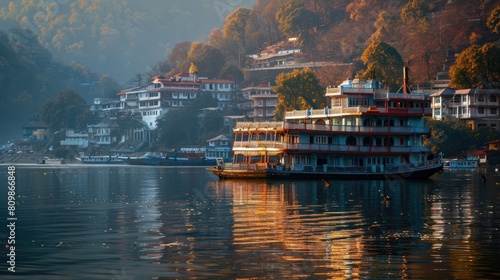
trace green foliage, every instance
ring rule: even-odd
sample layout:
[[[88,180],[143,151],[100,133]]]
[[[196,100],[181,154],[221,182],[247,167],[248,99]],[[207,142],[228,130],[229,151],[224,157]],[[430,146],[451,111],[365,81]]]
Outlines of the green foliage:
[[[49,100],[43,104],[40,114],[42,120],[51,125],[53,131],[57,131],[63,128],[81,129],[86,128],[87,123],[84,121],[89,119],[87,118],[84,113],[87,109],[87,105],[83,98],[75,92],[71,90],[65,90],[60,92],[58,96],[53,99]]]
[[[363,52],[361,58],[364,63],[367,67],[363,74],[363,78],[373,78],[380,81],[385,85],[389,85],[391,90],[395,91],[402,85],[402,75],[403,61],[401,56],[395,48],[384,42],[377,42],[373,41]]]
[[[68,146],[60,146],[56,148],[54,156],[57,158],[67,159],[71,157],[71,155],[75,154],[75,152],[72,147]]]
[[[22,125],[27,122],[34,112],[39,111],[42,104],[56,95],[58,91],[68,88],[77,91],[86,92],[88,101],[97,96],[115,96],[119,86],[114,79],[104,75],[97,75],[89,71],[87,67],[77,63],[66,65],[58,63],[52,60],[52,54],[40,44],[37,36],[30,30],[15,28],[10,30],[10,34],[0,31],[0,118],[9,121],[0,123],[0,141],[18,137]]]
[[[234,82],[238,84],[241,83],[244,79],[244,75],[242,71],[237,67],[233,65],[227,64],[221,69],[221,70],[218,76],[219,78],[231,80],[236,81]]]
[[[431,147],[432,153],[443,152],[446,157],[463,157],[472,149],[476,149],[484,146],[486,142],[492,141],[500,138],[500,132],[490,127],[479,127],[473,131],[470,127],[464,125],[461,120],[454,118],[449,118],[442,120],[433,120],[429,118],[425,118],[425,125],[431,128],[431,135],[424,140],[424,144]]]
[[[283,114],[285,110],[305,109],[314,108],[319,108],[324,107],[326,102],[324,95],[325,89],[321,86],[317,77],[308,67],[301,70],[295,70],[289,73],[282,73],[277,76],[276,81],[276,86],[271,88],[277,93],[278,98],[278,102],[276,106],[275,118],[279,120],[283,118]]]
[[[206,94],[202,94],[186,107],[175,109],[171,109],[157,120],[157,132],[158,138],[157,140],[161,146],[168,148],[179,148],[199,144],[198,117],[200,109],[210,107],[217,107],[217,100]],[[213,118],[204,119],[208,122],[207,124],[206,131],[217,131],[215,121]],[[219,124],[222,126],[222,118],[221,116]]]
[[[469,88],[479,88],[500,89],[500,49],[490,42],[486,44],[481,46],[477,45],[473,45],[460,53],[454,65],[450,68],[451,86],[458,89]]]

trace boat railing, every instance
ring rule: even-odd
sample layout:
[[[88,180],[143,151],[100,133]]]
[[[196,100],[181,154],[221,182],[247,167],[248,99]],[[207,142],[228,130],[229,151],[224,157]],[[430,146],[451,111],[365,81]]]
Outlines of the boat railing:
[[[358,114],[370,112],[375,110],[380,113],[384,114],[389,113],[398,113],[421,114],[428,115],[432,113],[430,108],[391,108],[368,106],[345,107],[341,106],[335,106],[331,108],[327,107],[320,109],[296,110],[285,112],[285,118],[290,119],[322,118],[330,116],[337,116],[349,114]]]
[[[403,153],[426,152],[430,152],[430,146],[389,146],[391,147],[383,146],[365,146],[349,145],[329,144],[291,143],[287,143],[283,148],[288,150],[295,151],[311,151],[334,152],[350,152],[373,153],[388,153],[392,152],[397,153]]]
[[[286,129],[307,130],[318,131],[345,132],[360,133],[385,133],[410,134],[416,133],[421,134],[429,133],[430,128],[426,127],[400,126],[368,126],[346,125],[339,125],[319,124],[299,123],[301,124],[293,123],[285,123],[283,127]]]

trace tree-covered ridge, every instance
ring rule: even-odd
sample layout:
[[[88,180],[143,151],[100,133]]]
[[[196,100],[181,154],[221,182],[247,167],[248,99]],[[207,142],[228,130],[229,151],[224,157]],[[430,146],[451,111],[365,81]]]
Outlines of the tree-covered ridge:
[[[434,79],[436,72],[441,69],[446,58],[464,50],[472,44],[482,45],[499,39],[499,0],[389,0],[349,0],[329,1],[283,0],[279,1],[261,0],[209,1],[153,0],[142,1],[128,0],[19,0],[0,2],[0,19],[3,23],[20,24],[33,30],[44,46],[56,56],[68,62],[75,61],[86,65],[95,71],[110,74],[123,81],[139,73],[165,74],[173,69],[186,71],[192,61],[188,61],[187,54],[172,64],[169,57],[176,52],[177,44],[196,40],[215,48],[224,58],[222,65],[232,65],[239,68],[245,67],[247,55],[257,53],[268,46],[295,36],[308,58],[315,61],[324,60],[354,63],[356,74],[362,74],[368,66],[362,63],[361,54],[371,44],[384,43],[395,49],[410,68],[413,82],[422,82]],[[220,74],[215,69],[213,73],[202,74],[207,76]]]
[[[0,1],[0,19],[4,26],[9,25],[14,26],[19,24],[23,27],[31,29],[40,39],[43,45],[61,59],[67,62],[75,61],[85,64],[95,71],[108,73],[121,80],[138,71],[145,72],[159,60],[165,57],[175,43],[188,39],[193,40],[202,36],[207,36],[213,26],[219,26],[227,14],[234,9],[234,5],[243,5],[252,1],[237,1],[217,3],[207,0],[200,1],[158,0],[139,1],[131,0],[79,0],[75,1],[61,0]]]
[[[119,88],[118,83],[108,76],[93,73],[85,66],[74,62],[68,65],[54,61],[51,53],[39,43],[38,37],[28,30],[16,29],[10,29],[9,33],[0,31],[0,120],[1,142],[17,137],[20,133],[20,128],[29,121],[32,116],[38,112],[46,101],[56,96],[57,92],[67,88],[76,91],[89,103],[96,97],[114,96]]]

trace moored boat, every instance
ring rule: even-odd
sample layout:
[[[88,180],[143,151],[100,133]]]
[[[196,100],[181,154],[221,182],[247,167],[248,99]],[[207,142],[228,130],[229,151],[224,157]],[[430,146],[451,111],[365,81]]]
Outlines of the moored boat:
[[[37,161],[38,164],[64,164],[65,162],[65,160],[60,158],[52,158],[44,157],[44,158]]]
[[[451,168],[477,168],[479,165],[479,160],[475,159],[471,159],[470,158],[466,159],[449,159],[444,161],[444,167]]]
[[[142,156],[138,157],[132,157],[124,158],[124,160],[127,164],[134,165],[142,165],[165,166],[209,166],[217,164],[215,159],[208,159],[204,157],[204,153],[200,153],[181,151],[182,152],[172,151],[173,152],[161,153],[153,153],[149,152]]]
[[[222,179],[238,178],[301,179],[381,179],[388,178],[420,179],[427,178],[436,173],[442,173],[443,165],[441,161],[433,156],[429,147],[423,145],[423,135],[430,134],[430,129],[424,126],[424,116],[430,115],[429,100],[425,95],[406,93],[388,93],[378,82],[355,79],[342,82],[340,87],[328,88],[326,94],[328,107],[322,109],[296,110],[286,112],[284,122],[238,122],[233,130],[234,134],[233,151],[234,157],[232,163],[225,163],[220,159],[216,165],[207,169]]]
[[[124,159],[121,157],[108,155],[110,156],[82,156],[76,159],[85,164],[121,164],[125,163]]]

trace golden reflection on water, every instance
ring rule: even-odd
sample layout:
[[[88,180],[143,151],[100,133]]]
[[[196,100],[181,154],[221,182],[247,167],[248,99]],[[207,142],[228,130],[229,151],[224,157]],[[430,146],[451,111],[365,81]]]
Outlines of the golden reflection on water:
[[[304,205],[298,200],[301,194],[297,192],[297,184],[283,183],[268,184],[260,181],[221,181],[214,184],[215,188],[224,188],[226,193],[231,192],[233,201],[233,238],[232,242],[239,257],[248,261],[264,262],[268,264],[267,272],[275,270],[282,277],[298,278],[327,273],[329,277],[352,278],[360,277],[359,269],[362,265],[364,246],[362,229],[358,227],[348,227],[352,224],[363,224],[363,217],[356,211],[336,212],[325,212],[326,204],[316,204]],[[310,185],[307,191],[316,196],[321,189]],[[265,261],[255,257],[254,252],[267,252]]]

